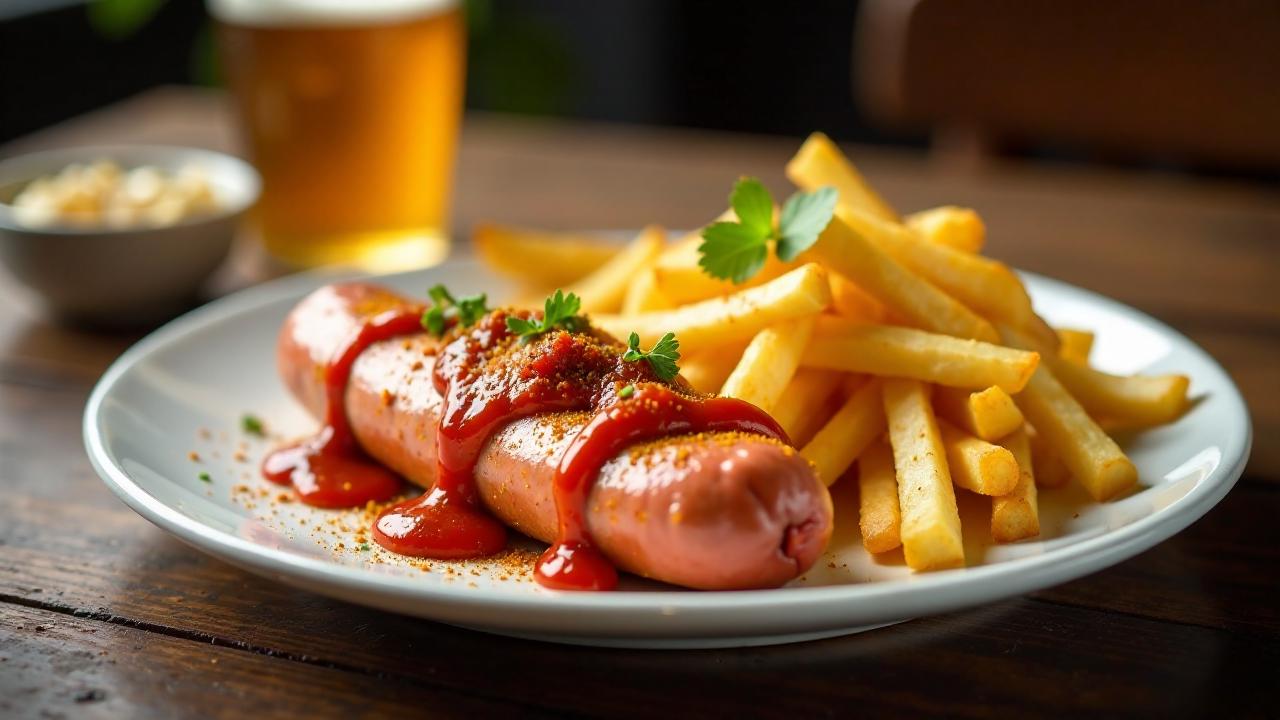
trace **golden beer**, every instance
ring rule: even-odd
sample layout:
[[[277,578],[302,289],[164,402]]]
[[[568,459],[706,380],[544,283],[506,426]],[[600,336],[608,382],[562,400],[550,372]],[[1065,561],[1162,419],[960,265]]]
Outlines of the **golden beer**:
[[[228,82],[237,100],[253,161],[264,179],[263,193],[255,213],[268,252],[290,265],[353,264],[379,271],[431,265],[442,260],[448,250],[447,227],[452,175],[463,97],[466,28],[456,1],[441,0],[210,0],[209,7],[218,22],[219,46]]]

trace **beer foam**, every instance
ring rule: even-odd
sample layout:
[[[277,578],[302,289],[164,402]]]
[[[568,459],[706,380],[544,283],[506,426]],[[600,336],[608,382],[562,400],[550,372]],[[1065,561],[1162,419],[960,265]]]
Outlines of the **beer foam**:
[[[459,0],[206,0],[210,14],[219,20],[238,25],[267,26],[357,25],[395,22],[433,15],[457,7]]]

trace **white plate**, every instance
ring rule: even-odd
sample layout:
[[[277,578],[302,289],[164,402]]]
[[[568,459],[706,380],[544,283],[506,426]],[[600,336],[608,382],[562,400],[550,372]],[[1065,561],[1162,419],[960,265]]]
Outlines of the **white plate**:
[[[1223,369],[1206,353],[1174,330],[1135,310],[1083,290],[1037,276],[1026,276],[1037,306],[1052,323],[1097,330],[1096,364],[1117,373],[1175,371],[1190,374],[1197,405],[1177,423],[1131,438],[1125,446],[1140,471],[1142,488],[1132,496],[1106,504],[1092,504],[1075,488],[1041,491],[1043,535],[1038,540],[997,547],[986,536],[985,505],[974,497],[964,499],[968,568],[912,575],[899,559],[877,562],[861,549],[855,511],[846,489],[836,486],[837,532],[825,557],[804,577],[780,590],[698,593],[632,580],[613,593],[556,593],[540,589],[501,563],[434,563],[429,571],[378,549],[365,549],[336,526],[360,527],[355,515],[271,502],[256,495],[266,485],[255,472],[266,442],[246,442],[237,429],[243,412],[254,412],[283,435],[306,433],[315,423],[290,400],[275,373],[274,348],[279,325],[296,300],[333,277],[310,275],[284,279],[223,298],[165,326],[130,349],[106,372],[88,401],[83,436],[92,462],[109,487],[140,515],[198,548],[268,578],[356,603],[493,632],[573,643],[642,647],[723,647],[788,642],[838,635],[914,617],[986,603],[1071,580],[1129,558],[1176,533],[1207,512],[1226,494],[1243,470],[1251,442],[1251,425],[1241,396]],[[442,280],[456,290],[501,293],[506,284],[474,262],[454,262],[438,268],[379,278],[386,284],[413,295]]]

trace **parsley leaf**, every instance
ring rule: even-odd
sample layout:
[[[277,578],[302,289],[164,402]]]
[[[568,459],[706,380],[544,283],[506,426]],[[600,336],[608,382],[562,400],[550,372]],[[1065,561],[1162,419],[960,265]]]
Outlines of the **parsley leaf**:
[[[764,238],[772,231],[773,221],[773,201],[769,192],[758,179],[744,177],[734,184],[730,197],[730,204],[738,218],[738,223]]]
[[[203,482],[207,483],[211,483],[212,479],[210,473],[206,472],[202,472],[198,474],[198,479]]]
[[[790,261],[809,248],[817,241],[819,235],[830,222],[837,200],[837,191],[832,187],[824,187],[810,193],[795,193],[787,200],[781,211],[775,252],[782,261]]]
[[[513,316],[507,317],[506,322],[508,330],[520,338],[520,342],[527,342],[539,335],[556,328],[560,328],[570,331],[576,330],[580,326],[582,319],[578,315],[581,308],[581,299],[571,291],[567,296],[558,288],[555,293],[545,300],[543,317],[538,319],[526,319]]]
[[[674,334],[669,332],[663,335],[651,350],[646,352],[641,350],[639,345],[640,339],[637,333],[633,332],[629,335],[628,348],[622,359],[628,362],[635,362],[643,359],[648,361],[655,373],[661,380],[670,381],[678,375],[679,371],[678,362],[680,358],[679,343]]]
[[[741,283],[758,273],[767,259],[769,241],[775,241],[775,253],[784,261],[791,261],[814,244],[831,219],[837,199],[835,188],[824,187],[811,193],[797,192],[785,202],[776,229],[773,224],[773,201],[766,188],[756,178],[741,178],[735,184],[730,196],[730,203],[739,221],[713,223],[702,230],[703,243],[698,248],[700,255],[699,264],[709,276]]]
[[[444,333],[445,329],[445,321],[444,310],[440,306],[436,305],[424,312],[422,319],[422,325],[429,333],[437,337],[441,337]]]
[[[482,293],[461,298],[457,301],[457,309],[460,323],[464,326],[470,326],[476,323],[490,311],[487,305],[487,294]]]
[[[756,274],[764,264],[768,253],[767,234],[761,234],[749,227],[733,222],[717,222],[705,228],[702,234],[703,242],[699,247],[700,257],[699,264],[708,275],[741,283]]]
[[[466,327],[472,325],[490,311],[487,305],[487,294],[483,293],[460,298],[456,298],[440,283],[427,290],[433,303],[432,307],[425,311],[422,318],[422,326],[432,334],[438,337],[443,335],[447,327],[447,320],[456,319],[461,326]]]
[[[244,433],[254,435],[261,436],[265,436],[265,426],[262,420],[256,416],[251,414],[244,414],[241,419],[241,428]]]

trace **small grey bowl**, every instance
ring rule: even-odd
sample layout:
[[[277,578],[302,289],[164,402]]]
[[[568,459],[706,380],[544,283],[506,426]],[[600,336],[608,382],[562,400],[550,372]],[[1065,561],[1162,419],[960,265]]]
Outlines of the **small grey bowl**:
[[[239,219],[257,201],[261,186],[260,176],[248,163],[226,154],[193,147],[122,146],[87,146],[32,153],[0,161],[0,260],[13,278],[37,295],[53,314],[68,320],[103,325],[127,325],[151,322],[171,316],[195,299],[198,289],[228,255]],[[126,169],[147,165],[173,172],[186,165],[198,165],[204,170],[220,205],[217,212],[161,227],[109,228],[56,226],[31,228],[17,219],[10,204],[26,184],[42,176],[54,174],[73,163],[86,164],[108,158]]]

